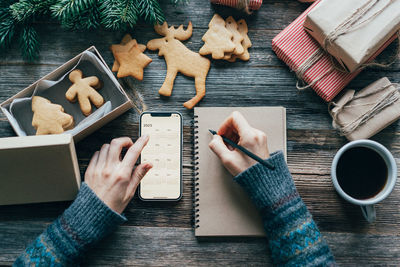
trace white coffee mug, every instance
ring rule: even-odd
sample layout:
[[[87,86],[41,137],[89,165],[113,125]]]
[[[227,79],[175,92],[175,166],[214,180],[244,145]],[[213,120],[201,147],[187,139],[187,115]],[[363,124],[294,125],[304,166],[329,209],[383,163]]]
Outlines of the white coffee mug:
[[[333,184],[335,188],[339,195],[349,202],[360,206],[362,211],[363,215],[368,222],[373,222],[376,218],[376,214],[375,209],[373,205],[383,200],[391,193],[394,188],[397,178],[397,167],[396,162],[393,156],[389,151],[389,150],[382,145],[374,141],[370,140],[357,140],[349,143],[342,147],[336,154],[333,160],[331,168],[331,176]],[[361,200],[360,199],[356,199],[347,194],[341,187],[338,181],[336,173],[337,167],[338,162],[344,152],[355,147],[365,147],[373,150],[381,156],[385,163],[387,168],[388,174],[387,180],[385,185],[381,191],[376,195],[370,198]]]

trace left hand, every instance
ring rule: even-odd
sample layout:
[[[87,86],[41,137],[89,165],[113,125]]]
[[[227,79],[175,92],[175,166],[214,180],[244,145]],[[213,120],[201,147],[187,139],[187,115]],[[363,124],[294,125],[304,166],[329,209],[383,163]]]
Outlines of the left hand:
[[[142,163],[134,169],[135,164],[142,150],[149,140],[149,136],[141,136],[134,144],[131,138],[125,137],[113,139],[110,144],[104,144],[100,151],[95,152],[90,162],[85,174],[85,182],[106,205],[116,212],[122,213],[135,194],[136,189],[141,180],[152,167],[152,163]],[[128,149],[123,159],[121,157],[121,153],[124,147]]]

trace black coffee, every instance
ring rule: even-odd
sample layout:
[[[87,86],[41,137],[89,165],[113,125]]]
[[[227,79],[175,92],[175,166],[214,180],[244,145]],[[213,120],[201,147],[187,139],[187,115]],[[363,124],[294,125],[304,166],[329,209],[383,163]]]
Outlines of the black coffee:
[[[388,175],[387,167],[383,158],[376,152],[370,148],[362,147],[353,147],[343,153],[338,162],[336,172],[339,185],[347,194],[356,199],[366,199],[371,198],[378,194],[384,187],[386,183]]]

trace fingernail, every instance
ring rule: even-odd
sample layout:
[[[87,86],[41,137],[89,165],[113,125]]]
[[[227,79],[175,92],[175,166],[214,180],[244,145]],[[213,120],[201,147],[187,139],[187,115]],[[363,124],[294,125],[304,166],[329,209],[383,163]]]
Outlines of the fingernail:
[[[153,166],[151,163],[147,163],[145,167],[146,171],[150,170]]]
[[[143,138],[143,140],[147,140],[149,137],[149,135],[147,134],[145,134],[140,137]]]

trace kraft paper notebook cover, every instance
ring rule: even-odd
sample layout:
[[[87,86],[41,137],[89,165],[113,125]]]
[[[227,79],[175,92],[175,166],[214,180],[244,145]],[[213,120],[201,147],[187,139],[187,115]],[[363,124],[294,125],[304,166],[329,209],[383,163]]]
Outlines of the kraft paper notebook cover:
[[[232,112],[236,110],[242,113],[252,127],[259,129],[267,133],[268,139],[268,147],[270,153],[279,150],[283,150],[286,156],[286,112],[284,107],[214,107],[206,108],[195,108],[194,112],[195,118],[195,150],[194,154],[195,164],[195,235],[199,237],[212,236],[265,236],[260,216],[247,195],[233,179],[233,178],[220,162],[214,153],[209,149],[208,145],[212,138],[208,130],[211,129],[217,130],[221,124]]]

